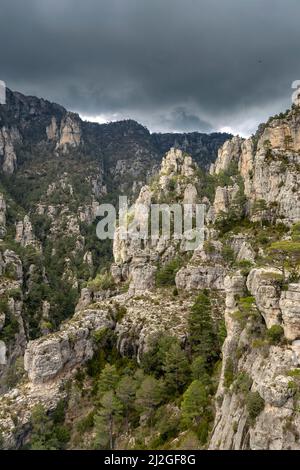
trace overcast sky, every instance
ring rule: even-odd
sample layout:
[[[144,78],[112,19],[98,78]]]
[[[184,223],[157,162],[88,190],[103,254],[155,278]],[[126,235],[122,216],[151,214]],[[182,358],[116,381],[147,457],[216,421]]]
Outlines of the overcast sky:
[[[285,109],[291,105],[291,85],[294,80],[300,80],[300,0],[21,0],[0,0],[0,77],[11,89],[53,100],[89,119],[101,122],[129,118],[136,119],[153,131],[197,131],[227,130],[244,135],[252,133],[260,122],[264,121],[269,115]]]

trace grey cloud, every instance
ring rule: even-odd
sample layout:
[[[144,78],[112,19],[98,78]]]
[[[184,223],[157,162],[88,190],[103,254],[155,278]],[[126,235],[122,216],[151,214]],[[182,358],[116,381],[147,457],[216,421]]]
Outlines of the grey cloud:
[[[103,115],[135,118],[152,128],[164,130],[208,130],[228,126],[247,133],[268,115],[290,105],[291,82],[300,78],[299,46],[300,34],[299,22],[300,4],[298,0],[153,0],[28,0],[1,0],[0,39],[1,79],[6,81],[11,88],[49,98],[85,115]]]

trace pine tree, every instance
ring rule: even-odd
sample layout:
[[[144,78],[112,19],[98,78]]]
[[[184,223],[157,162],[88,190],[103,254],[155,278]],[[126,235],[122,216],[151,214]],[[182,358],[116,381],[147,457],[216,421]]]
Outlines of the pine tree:
[[[98,382],[98,391],[100,395],[100,396],[104,393],[113,390],[115,390],[120,377],[114,365],[106,364],[100,375]]]
[[[179,393],[183,393],[182,392],[189,378],[190,374],[190,370],[188,361],[186,356],[184,352],[181,348],[178,342],[174,342],[166,353],[164,362],[163,369],[165,373],[165,381],[167,390],[171,395]]]
[[[148,375],[143,381],[137,391],[136,396],[136,400],[135,405],[138,412],[143,413],[147,413],[150,419],[150,426],[151,424],[151,419],[154,411],[161,403],[163,399],[163,387],[160,381]]]
[[[195,303],[192,307],[189,319],[189,339],[192,352],[202,356],[206,362],[210,362],[217,357],[217,340],[213,325],[211,314],[211,305],[209,297],[204,293],[200,293],[196,299]]]
[[[65,412],[64,408],[65,404],[64,401],[60,401],[50,418],[47,414],[42,404],[39,404],[34,407],[32,411],[31,420],[32,431],[30,441],[30,449],[35,450],[59,450],[64,449],[66,444],[70,438],[70,432],[64,424]]]
[[[185,392],[183,396],[183,400],[181,405],[182,417],[182,422],[184,426],[188,427],[194,424],[199,424],[201,419],[206,413],[206,409],[209,405],[209,401],[206,389],[204,385],[198,380],[194,380]]]
[[[96,445],[103,448],[109,445],[109,449],[114,449],[114,438],[117,432],[117,425],[119,420],[122,415],[123,409],[122,404],[114,392],[115,391],[110,390],[110,391],[105,392],[100,401],[101,407],[94,419],[96,435]]]
[[[197,356],[193,361],[191,365],[192,377],[195,380],[199,380],[202,384],[207,385],[211,384],[211,379],[207,371],[207,364],[202,356]]]
[[[163,366],[165,358],[166,353],[174,342],[174,337],[161,334],[158,334],[153,337],[148,351],[143,355],[142,360],[142,366],[144,370],[147,374],[154,374],[156,378],[160,377],[163,373]]]
[[[31,418],[32,432],[30,442],[30,448],[33,450],[52,450],[57,448],[57,442],[52,439],[52,434],[53,424],[50,419],[47,415],[43,405],[39,404],[33,408]]]
[[[126,423],[126,429],[128,430],[129,415],[131,411],[132,411],[134,407],[134,403],[138,386],[137,381],[133,378],[129,376],[124,376],[120,381],[117,387],[116,392],[117,397],[123,405]]]

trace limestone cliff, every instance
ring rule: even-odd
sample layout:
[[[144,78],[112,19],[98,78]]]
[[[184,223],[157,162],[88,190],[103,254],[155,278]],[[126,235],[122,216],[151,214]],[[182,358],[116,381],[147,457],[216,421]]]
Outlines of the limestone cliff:
[[[118,448],[155,446],[224,449],[299,449],[300,418],[299,411],[300,381],[300,288],[299,107],[270,120],[250,139],[235,137],[221,147],[209,175],[199,164],[198,136],[153,135],[133,121],[98,126],[82,122],[79,117],[45,101],[8,93],[9,108],[5,123],[1,121],[0,148],[2,171],[0,202],[0,444],[6,448],[19,448],[30,442],[33,411],[39,402],[50,416],[63,398],[68,404],[67,426],[72,435],[67,446],[76,449],[75,429],[80,428],[87,438],[86,421],[78,423],[75,408],[83,409],[84,419],[99,412],[99,400],[93,400],[106,367],[120,369],[140,388],[146,370],[146,381],[167,390],[162,401],[137,415],[141,401],[140,389],[136,392],[132,422],[124,418],[124,426],[115,440]],[[117,185],[135,201],[123,218],[126,226],[140,232],[146,220],[144,209],[154,203],[169,204],[204,204],[206,209],[204,237],[195,249],[188,251],[185,239],[153,237],[123,239],[118,227],[112,245],[97,239],[95,221],[101,202],[115,201]],[[169,378],[175,368],[174,362],[160,364],[170,351],[186,371],[181,388],[171,391]],[[191,386],[202,404],[194,413],[196,418],[185,425],[184,403]],[[192,342],[193,321],[203,343]],[[162,336],[167,338],[163,350],[153,341]],[[90,439],[95,435],[95,421],[89,419]],[[147,355],[149,351],[156,363],[156,370]],[[181,443],[192,434],[192,443]],[[155,427],[146,425],[150,415]],[[23,144],[30,141],[32,154]],[[165,424],[175,423],[170,433]],[[171,142],[162,158],[160,152]],[[224,321],[228,333],[224,342]],[[95,377],[87,372],[95,368]],[[83,445],[92,445],[88,438]]]

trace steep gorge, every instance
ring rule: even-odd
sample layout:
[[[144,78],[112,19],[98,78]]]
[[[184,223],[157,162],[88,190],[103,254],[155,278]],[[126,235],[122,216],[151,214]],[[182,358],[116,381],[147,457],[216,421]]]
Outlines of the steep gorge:
[[[250,139],[194,135],[176,136],[177,144],[174,149],[173,136],[154,135],[132,121],[99,126],[85,123],[56,105],[50,111],[46,102],[13,94],[9,112],[2,114],[3,195],[0,200],[1,246],[0,264],[1,274],[0,358],[3,389],[0,406],[0,427],[3,447],[18,448],[29,443],[37,406],[42,404],[44,411],[53,413],[65,399],[64,424],[69,431],[66,448],[89,448],[101,444],[100,433],[108,398],[121,400],[120,387],[127,371],[132,380],[133,403],[119,410],[115,400],[116,426],[114,445],[119,448],[295,449],[299,448],[300,417],[298,404],[300,389],[300,292],[299,273],[300,251],[300,112],[298,106],[270,120]],[[206,207],[205,241],[192,252],[186,250],[185,242],[172,239],[141,243],[133,239],[125,242],[116,236],[112,247],[98,248],[92,223],[99,203],[112,199],[121,181],[121,192],[129,192],[136,204],[128,218],[138,225],[144,223],[137,203],[203,203]],[[175,371],[162,337],[178,363],[185,366]],[[120,373],[115,383],[106,384],[107,373]],[[156,352],[163,364],[154,365],[148,357]],[[161,422],[167,415],[174,428],[165,429]],[[145,407],[145,389],[154,399]],[[192,400],[193,414],[187,414],[187,400]],[[62,283],[67,289],[56,296],[57,286]],[[214,155],[217,147],[223,143],[215,160]],[[24,354],[25,372],[20,365]],[[114,261],[107,254],[112,249]],[[80,403],[76,414],[74,402]]]

